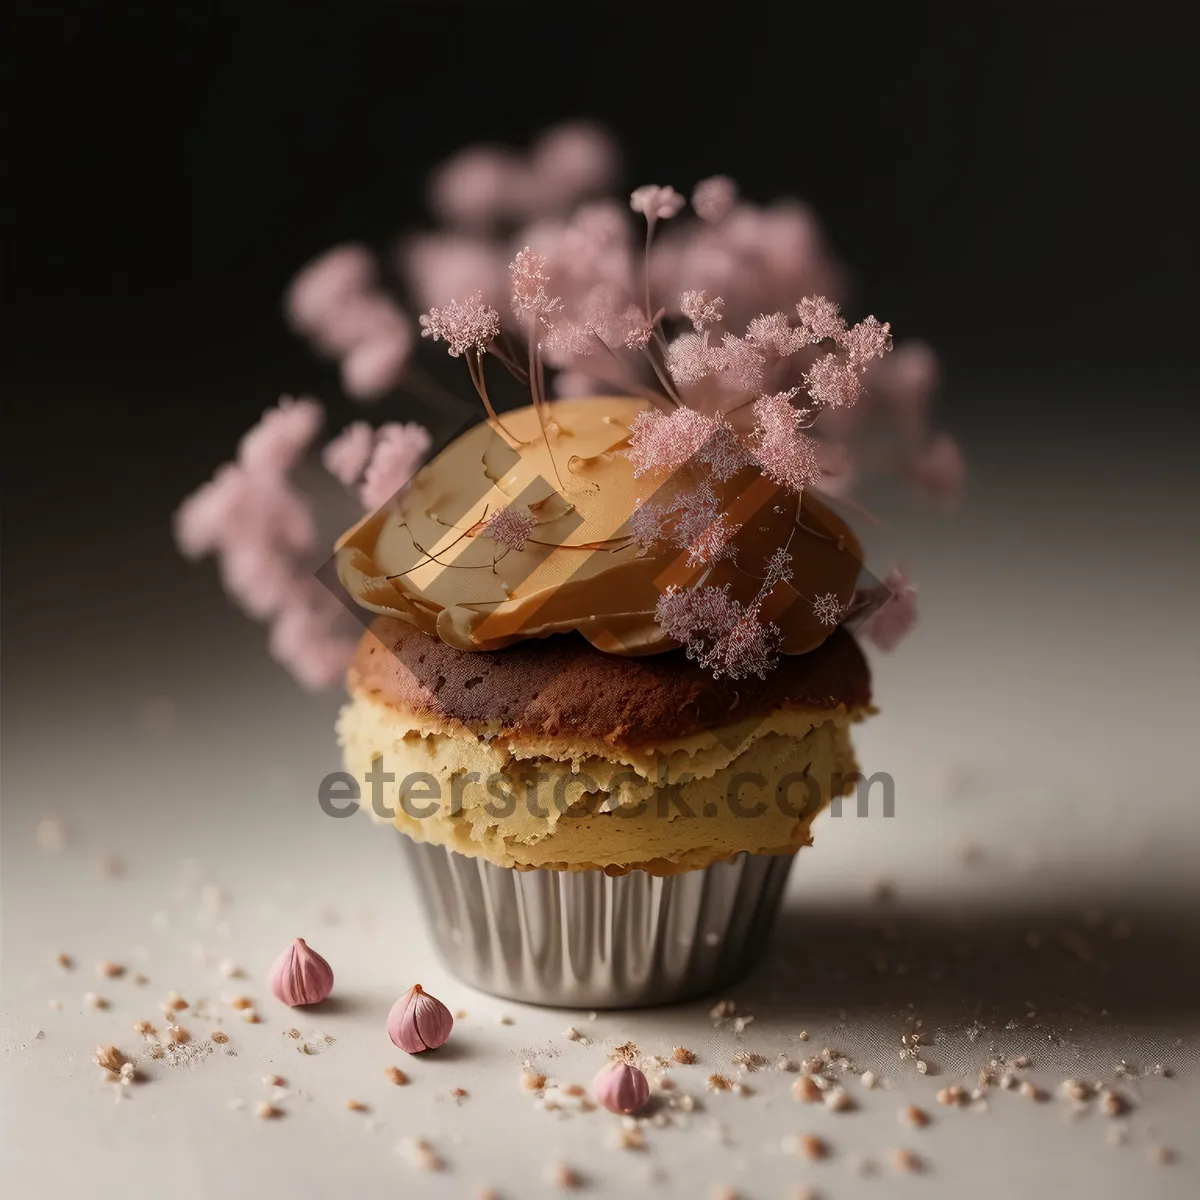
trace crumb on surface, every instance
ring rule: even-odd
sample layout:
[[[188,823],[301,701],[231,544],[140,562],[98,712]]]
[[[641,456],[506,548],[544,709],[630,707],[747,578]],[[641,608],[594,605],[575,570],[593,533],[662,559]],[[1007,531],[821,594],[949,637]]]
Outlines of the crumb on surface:
[[[547,1081],[547,1077],[543,1074],[530,1072],[524,1072],[521,1077],[521,1085],[524,1090],[529,1091],[540,1091],[545,1089]]]
[[[265,1086],[278,1088],[287,1086],[284,1078],[276,1074],[272,1074],[264,1077],[262,1082]]]
[[[793,1095],[796,1100],[805,1103],[813,1103],[819,1101],[822,1096],[822,1091],[811,1075],[803,1074],[793,1082],[792,1089]]]
[[[122,976],[125,972],[125,967],[114,962],[104,960],[97,963],[95,968],[98,975],[109,978],[114,978]]]
[[[210,1039],[213,1043],[220,1044],[225,1044],[229,1042],[229,1036],[220,1030],[215,1030],[210,1035]]]
[[[100,1010],[105,1010],[111,1005],[107,999],[93,992],[89,992],[84,995],[83,1000],[84,1004],[93,1008]]]
[[[412,1165],[420,1169],[432,1172],[444,1170],[445,1164],[427,1140],[417,1138],[405,1138],[397,1146],[398,1152]]]
[[[931,1118],[927,1112],[915,1105],[909,1104],[899,1110],[899,1120],[903,1123],[915,1128],[922,1128],[930,1124]]]
[[[98,1044],[93,1053],[93,1061],[108,1073],[117,1074],[127,1062],[126,1056],[114,1045],[102,1046]]]
[[[812,1161],[816,1161],[828,1157],[830,1151],[828,1144],[825,1140],[818,1136],[810,1134],[803,1134],[793,1139],[792,1147],[795,1152]]]
[[[684,1065],[694,1065],[697,1061],[697,1055],[690,1049],[680,1046],[675,1046],[672,1052],[672,1059],[677,1063]]]
[[[715,1092],[731,1090],[732,1086],[731,1081],[723,1075],[718,1073],[713,1073],[708,1076],[707,1083],[708,1090]]]
[[[609,1057],[615,1061],[632,1065],[636,1065],[640,1057],[638,1047],[630,1040],[615,1047],[610,1053]]]
[[[370,1112],[370,1106],[355,1099],[349,1099],[346,1103],[346,1107],[348,1111],[359,1112]]]
[[[912,1151],[905,1148],[894,1148],[889,1153],[890,1160],[895,1170],[905,1173],[918,1173],[924,1171],[924,1164],[922,1159]]]
[[[284,1115],[284,1111],[273,1104],[264,1101],[257,1104],[256,1109],[256,1115],[261,1119],[275,1119]]]
[[[1146,1148],[1147,1159],[1154,1165],[1160,1166],[1169,1165],[1176,1161],[1177,1156],[1172,1148],[1159,1144],[1152,1144]]]
[[[579,1173],[566,1164],[558,1163],[549,1168],[547,1174],[548,1180],[553,1186],[566,1190],[576,1189],[583,1186],[583,1180]]]
[[[386,1068],[384,1072],[385,1076],[396,1086],[401,1086],[408,1083],[408,1077],[404,1071],[394,1065]]]
[[[631,1128],[623,1128],[618,1131],[617,1140],[617,1148],[629,1151],[640,1151],[646,1149],[646,1142],[644,1134],[640,1127],[635,1126]]]
[[[56,955],[55,961],[58,966],[64,970],[70,970],[74,968],[75,963],[71,956],[65,953],[61,952]]]

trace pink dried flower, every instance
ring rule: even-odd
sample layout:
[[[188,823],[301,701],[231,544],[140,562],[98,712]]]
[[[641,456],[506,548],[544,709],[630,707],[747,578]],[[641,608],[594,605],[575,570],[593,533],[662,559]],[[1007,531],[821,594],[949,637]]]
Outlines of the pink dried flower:
[[[629,449],[624,453],[635,465],[635,478],[652,469],[668,471],[674,470],[691,460],[712,434],[716,424],[714,419],[687,407],[673,409],[669,416],[655,410],[644,410],[638,413],[630,427]]]
[[[247,481],[245,471],[230,463],[218,469],[212,480],[203,484],[183,501],[174,518],[174,533],[177,546],[184,557],[195,560],[222,547],[232,525],[232,520],[245,493]]]
[[[303,596],[302,582],[313,582],[312,577],[296,581],[296,591],[272,622],[267,646],[272,657],[287,669],[304,688],[311,691],[321,691],[343,679],[356,647],[355,640],[338,636],[334,629],[335,622],[342,614],[338,603],[330,593],[322,592],[320,596],[311,598]]]
[[[392,1042],[403,1051],[413,1054],[440,1047],[449,1038],[454,1023],[452,1015],[446,1006],[428,994],[417,983],[393,1007],[387,1020],[387,1031]]]
[[[790,402],[792,391],[758,398],[753,407],[755,421],[754,434],[756,438],[755,455],[764,473],[770,480],[796,494],[819,481],[820,471],[817,461],[817,442],[798,430],[802,415]]]
[[[399,319],[385,334],[359,342],[343,358],[341,369],[342,384],[348,394],[361,401],[376,400],[397,384],[402,376],[410,358],[413,340],[410,328]]]
[[[593,1091],[599,1103],[611,1112],[619,1114],[632,1114],[644,1107],[649,1100],[650,1090],[645,1074],[635,1065],[622,1061],[612,1061],[604,1065],[597,1074],[593,1083]]]
[[[507,257],[496,244],[484,238],[466,234],[422,233],[406,240],[401,249],[401,266],[416,304],[425,310],[441,302],[447,296],[470,295],[478,291],[487,303],[497,305],[507,297]]]
[[[642,317],[630,323],[624,338],[624,344],[629,350],[640,351],[646,348],[653,335],[653,329],[649,322]],[[641,310],[635,310],[639,315]]]
[[[697,461],[707,466],[713,476],[724,483],[755,463],[755,459],[743,445],[733,428],[724,418],[715,418],[713,429],[695,455]]]
[[[718,349],[709,345],[708,334],[687,333],[678,337],[668,345],[666,356],[667,369],[675,383],[682,387],[693,384],[721,367],[723,360]]]
[[[844,609],[837,595],[833,593],[825,593],[815,597],[812,603],[814,613],[821,624],[832,627],[837,625],[844,613]]]
[[[961,451],[956,441],[948,435],[943,434],[936,437],[922,450],[914,456],[909,465],[910,475],[928,498],[935,503],[952,508],[961,501],[964,492],[965,478],[965,465]]]
[[[684,197],[669,186],[644,185],[631,192],[630,205],[633,211],[644,214],[649,221],[672,218],[682,209],[685,203]]]
[[[861,366],[876,358],[881,358],[892,349],[892,338],[890,324],[878,322],[872,314],[838,336],[838,341],[847,352],[850,364]]]
[[[509,266],[512,290],[512,304],[514,312],[519,318],[524,315],[539,316],[560,310],[562,306],[561,297],[549,297],[546,288],[550,277],[545,273],[546,259],[526,246],[515,257]]]
[[[868,619],[863,628],[864,635],[873,644],[883,651],[890,651],[903,639],[915,623],[917,616],[916,590],[903,567],[896,567],[886,578],[876,592],[884,597],[883,602],[876,612]]]
[[[702,332],[705,328],[722,320],[723,299],[717,295],[710,300],[704,290],[689,290],[682,293],[679,298],[680,311],[692,324],[697,333]]]
[[[869,365],[863,375],[873,397],[887,407],[904,436],[911,442],[921,438],[925,431],[932,395],[936,386],[938,371],[936,357],[925,343],[908,339],[883,360]]]
[[[717,636],[727,631],[736,619],[736,603],[729,596],[728,586],[701,585],[685,589],[670,586],[660,595],[656,604],[656,621],[666,636],[688,647],[689,657],[698,658],[706,638]]]
[[[388,423],[377,431],[374,449],[360,489],[360,499],[366,511],[374,511],[383,506],[409,482],[431,445],[430,435],[423,427],[414,423]]]
[[[477,291],[465,301],[461,303],[454,299],[441,308],[433,308],[419,318],[423,338],[446,341],[450,357],[459,357],[472,348],[483,354],[491,342],[498,336],[500,329],[499,314],[483,302],[481,292]]]
[[[837,304],[823,296],[807,296],[797,303],[796,307],[801,323],[810,333],[813,341],[835,338],[845,330],[846,326]]]
[[[672,511],[658,502],[638,499],[628,521],[629,533],[644,552],[654,549],[666,536],[665,527],[670,522]]]
[[[858,373],[852,365],[843,361],[835,354],[827,354],[816,361],[804,376],[804,382],[809,395],[819,403],[829,408],[848,407],[854,405],[861,394],[862,386]]]
[[[794,328],[790,325],[786,314],[780,311],[769,314],[762,314],[751,320],[746,329],[745,339],[764,353],[772,353],[780,357],[792,355],[813,342],[810,331],[804,327]]]
[[[287,606],[296,583],[296,568],[290,557],[277,546],[260,544],[254,541],[232,543],[220,554],[219,569],[222,584],[228,594],[248,615],[257,620],[273,618]]]
[[[475,226],[484,225],[511,212],[521,189],[523,166],[512,152],[489,146],[475,146],[460,152],[436,169],[430,181],[430,203],[435,212],[449,222]]]
[[[748,341],[731,334],[725,334],[719,352],[719,368],[724,386],[741,393],[757,393],[763,382],[765,363],[764,355]]]
[[[716,175],[700,181],[693,190],[691,201],[693,209],[700,218],[707,222],[717,222],[723,219],[732,209],[737,198],[737,184],[728,176]]]
[[[375,259],[365,247],[353,243],[332,248],[304,267],[292,281],[286,296],[286,308],[289,319],[295,328],[309,334],[322,326],[346,296],[371,289],[375,283],[377,272]]]
[[[316,435],[323,421],[323,412],[320,405],[313,400],[282,397],[277,407],[267,410],[261,420],[244,435],[238,446],[238,459],[250,472],[282,475],[292,468]]]
[[[596,334],[592,328],[568,320],[560,319],[548,324],[539,343],[548,361],[553,365],[564,367],[570,365],[574,359],[591,355],[596,348]]]
[[[720,513],[698,534],[688,541],[686,547],[688,551],[687,566],[693,568],[704,565],[711,565],[724,559],[736,560],[736,548],[732,543],[733,538],[741,528],[741,524],[732,524],[725,513]]]
[[[791,578],[792,572],[792,557],[786,547],[778,547],[770,554],[766,567],[766,573],[760,589],[760,596],[766,596],[780,583]]]
[[[718,676],[727,675],[734,680],[753,674],[763,678],[776,662],[781,635],[777,625],[762,623],[760,599],[745,607],[730,598],[727,587],[702,585],[686,589],[671,587],[659,597],[656,607],[656,621],[667,636],[687,646],[687,655]]]
[[[721,505],[708,479],[703,479],[693,487],[677,492],[671,503],[671,509],[678,514],[674,537],[680,546],[685,548],[702,536],[710,524],[716,520],[721,512]]]
[[[718,677],[724,674],[735,680],[745,678],[752,674],[764,679],[777,663],[779,647],[782,637],[779,628],[773,623],[762,623],[758,601],[739,613],[730,629],[717,640],[700,661]]]
[[[366,421],[356,421],[345,427],[339,435],[327,444],[322,453],[322,461],[325,468],[345,486],[351,487],[359,480],[370,459],[374,441],[374,431]]]
[[[269,985],[273,995],[288,1007],[317,1004],[326,999],[333,989],[334,977],[329,963],[321,956],[309,948],[303,938],[298,938],[274,961],[269,974]]]
[[[483,523],[480,529],[482,535],[490,538],[508,550],[523,551],[536,525],[535,519],[527,508],[510,506],[495,510]]]
[[[549,130],[541,136],[531,149],[530,158],[531,173],[536,183],[538,197],[541,204],[567,205],[586,195],[595,193],[609,187],[617,174],[618,156],[615,142],[602,128],[590,122],[582,121],[563,124]]]

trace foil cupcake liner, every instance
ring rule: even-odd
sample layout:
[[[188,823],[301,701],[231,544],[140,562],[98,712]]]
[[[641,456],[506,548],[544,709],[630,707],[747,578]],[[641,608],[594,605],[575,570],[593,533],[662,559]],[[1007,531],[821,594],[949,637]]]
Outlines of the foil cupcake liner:
[[[442,957],[451,973],[475,988],[508,999],[545,1006],[594,1009],[650,1006],[682,1001],[725,986],[747,973],[759,957],[774,922],[794,855],[743,854],[703,869],[660,878],[639,870],[612,877],[601,871],[515,870],[401,835]]]

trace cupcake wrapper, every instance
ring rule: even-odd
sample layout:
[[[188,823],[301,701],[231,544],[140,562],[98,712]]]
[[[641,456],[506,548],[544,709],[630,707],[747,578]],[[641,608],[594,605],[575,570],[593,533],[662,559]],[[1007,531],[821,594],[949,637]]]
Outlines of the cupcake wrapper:
[[[639,870],[612,877],[600,871],[516,870],[457,853],[439,845],[415,842],[402,834],[438,948],[448,968],[468,985],[505,998],[539,1005],[596,1009],[646,1006],[682,1001],[728,984],[753,967],[772,927],[794,855],[742,855],[706,868],[660,878]]]

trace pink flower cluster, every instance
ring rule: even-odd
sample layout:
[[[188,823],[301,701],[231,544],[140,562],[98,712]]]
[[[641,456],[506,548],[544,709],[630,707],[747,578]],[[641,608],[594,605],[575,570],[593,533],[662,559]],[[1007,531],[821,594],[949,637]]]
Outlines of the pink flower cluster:
[[[644,184],[623,199],[605,196],[618,172],[616,148],[605,132],[583,121],[550,129],[525,154],[492,145],[466,149],[435,172],[428,196],[441,228],[402,239],[392,265],[418,312],[420,335],[464,360],[492,425],[515,445],[490,401],[485,368],[498,363],[527,387],[543,431],[549,430],[548,394],[628,393],[653,402],[634,422],[627,450],[636,475],[683,473],[639,505],[628,526],[641,551],[664,542],[678,546],[700,582],[662,596],[658,616],[662,626],[715,671],[738,677],[767,670],[778,649],[779,630],[761,618],[764,598],[791,570],[785,549],[750,603],[706,582],[714,563],[737,565],[736,524],[712,488],[753,470],[793,496],[812,486],[839,495],[865,473],[892,472],[941,505],[953,505],[962,493],[965,466],[955,441],[928,428],[937,365],[927,347],[910,341],[893,348],[892,329],[872,316],[849,325],[836,302],[843,280],[811,212],[796,200],[756,206],[724,175],[697,182],[689,200],[669,185]],[[249,612],[271,622],[271,650],[312,686],[339,674],[349,646],[333,632],[335,613],[309,573],[316,544],[312,514],[289,475],[315,439],[321,410],[311,401],[283,402],[244,438],[237,458],[181,506],[175,529],[184,553],[216,555],[229,591]],[[376,400],[403,382],[417,332],[371,251],[350,244],[330,251],[299,272],[286,297],[289,322],[321,353],[339,360],[343,387],[354,399]],[[386,503],[405,485],[430,447],[427,433],[413,424],[355,421],[323,449],[323,465],[371,511]],[[865,629],[878,644],[892,646],[912,621],[916,600],[906,576],[892,576],[872,600],[878,609]],[[505,551],[524,548],[534,529],[527,510],[493,512],[480,531]],[[852,608],[827,593],[807,599],[819,620],[834,625]]]
[[[181,553],[194,560],[210,554],[217,559],[223,584],[233,600],[251,617],[269,623],[269,652],[307,688],[314,691],[330,686],[342,677],[356,643],[347,633],[354,628],[340,602],[312,573],[318,555],[316,525],[310,500],[295,484],[291,476],[320,431],[324,412],[314,400],[284,398],[241,439],[236,460],[219,468],[212,478],[185,499],[175,514],[174,533]],[[388,501],[411,477],[430,445],[429,435],[421,426],[391,424],[374,431],[364,422],[354,422],[326,446],[322,457],[327,470],[348,487],[358,483],[361,503],[368,511]]]
[[[375,260],[363,247],[350,245],[334,248],[304,268],[292,283],[287,298],[287,312],[292,325],[324,354],[340,360],[342,384],[348,394],[361,401],[375,401],[398,383],[408,364],[414,342],[410,320],[378,282]]]

